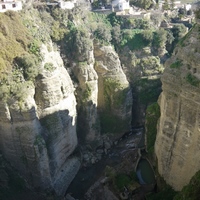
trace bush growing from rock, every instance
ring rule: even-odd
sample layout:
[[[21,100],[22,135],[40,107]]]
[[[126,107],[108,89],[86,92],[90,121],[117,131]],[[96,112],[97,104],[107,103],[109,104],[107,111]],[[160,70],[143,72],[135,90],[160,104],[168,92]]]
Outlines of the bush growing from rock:
[[[22,68],[23,69],[23,73],[25,80],[34,80],[37,75],[38,75],[39,71],[39,63],[38,59],[35,55],[31,54],[30,54],[26,53],[28,54],[23,54],[22,56],[15,58],[15,63],[16,63],[18,68]]]

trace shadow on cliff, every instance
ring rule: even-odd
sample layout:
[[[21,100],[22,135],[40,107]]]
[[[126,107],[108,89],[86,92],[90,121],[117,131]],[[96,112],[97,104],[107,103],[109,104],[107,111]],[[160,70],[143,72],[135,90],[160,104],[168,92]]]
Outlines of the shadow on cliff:
[[[61,168],[64,163],[73,152],[77,146],[78,142],[77,141],[77,128],[76,130],[77,123],[76,116],[70,116],[70,114],[69,110],[65,109],[66,110],[60,110],[53,113],[49,114],[42,118],[40,120],[43,130],[42,132],[42,136],[46,144],[47,151],[49,159],[53,163],[50,167],[51,175],[55,175],[56,171],[57,173],[57,168]]]
[[[9,162],[7,162],[5,158],[1,155],[0,158],[0,199],[5,200],[28,200],[26,199],[33,200],[46,200],[47,198],[41,193],[39,193],[30,189],[30,187],[27,187],[25,180],[20,177],[17,171],[11,166]]]
[[[145,124],[145,114],[147,107],[153,103],[158,101],[159,95],[161,94],[162,90],[162,84],[160,80],[161,79],[151,79],[145,78],[147,79],[142,79],[138,80],[133,84],[132,85],[133,102],[132,107],[132,126],[140,126]]]
[[[54,194],[62,194],[71,182],[76,174],[79,167],[76,160],[80,160],[80,155],[78,151],[76,151],[77,144],[76,123],[76,115],[71,116],[69,110],[65,109],[48,114],[44,117],[42,117],[38,122],[35,109],[31,108],[30,110],[34,110],[35,114],[26,112],[23,113],[18,111],[14,117],[12,125],[12,138],[10,138],[9,144],[13,144],[14,148],[12,152],[8,151],[4,145],[2,148],[2,153],[11,164],[5,164],[0,160],[0,199],[24,200],[28,199],[33,200],[48,199],[47,196],[58,196]],[[68,166],[75,164],[77,167],[73,175],[71,168]],[[8,141],[0,141],[6,145]],[[8,140],[9,138],[4,137],[3,140]],[[46,193],[47,190],[52,192]],[[3,157],[0,154],[0,159]],[[32,188],[31,190],[27,188]],[[3,187],[1,187],[3,183]]]

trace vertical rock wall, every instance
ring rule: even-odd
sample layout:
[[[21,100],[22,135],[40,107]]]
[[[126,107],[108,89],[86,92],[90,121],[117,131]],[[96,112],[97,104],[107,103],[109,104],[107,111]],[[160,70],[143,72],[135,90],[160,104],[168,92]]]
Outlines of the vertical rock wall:
[[[94,69],[94,59],[93,50],[90,50],[86,59],[86,61],[82,62],[81,61],[74,65],[74,73],[78,81],[77,96],[78,106],[78,131],[81,143],[82,142],[91,142],[93,141],[100,135],[99,122],[97,110],[98,102],[97,104],[98,98],[98,77],[96,72]]]
[[[18,169],[35,187],[50,188],[54,188],[59,195],[63,194],[77,172],[80,165],[78,158],[69,158],[77,145],[76,126],[76,100],[74,94],[74,88],[70,78],[62,63],[59,53],[54,51],[48,52],[46,47],[43,46],[42,51],[44,58],[40,74],[36,82],[35,86],[31,86],[27,87],[27,97],[21,102],[11,99],[6,103],[1,102],[1,116],[0,127],[1,149],[6,157],[14,167]]]
[[[79,139],[83,137],[83,144],[95,142],[100,138],[100,132],[104,133],[121,134],[130,129],[131,114],[132,96],[131,89],[124,73],[121,67],[119,57],[111,46],[107,46],[97,45],[92,49],[82,54],[79,52],[82,56],[78,62],[74,63],[73,71],[78,83],[78,86],[75,91],[72,81],[64,66],[59,51],[49,50],[53,49],[51,45],[47,48],[44,44],[41,49],[43,60],[40,68],[40,72],[33,85],[27,85],[25,98],[20,100],[13,97],[6,102],[0,101],[1,114],[0,123],[0,148],[8,161],[27,179],[35,187],[47,188],[54,189],[58,195],[63,195],[80,167],[80,161],[73,153],[77,145],[77,123],[79,128]]]
[[[176,190],[181,190],[183,186],[187,185],[192,177],[200,168],[199,149],[200,151],[200,128],[199,123],[200,103],[200,70],[199,61],[200,57],[199,38],[199,25],[196,25],[190,33],[189,33],[175,50],[174,54],[167,62],[165,71],[162,78],[163,90],[159,100],[161,111],[161,116],[158,125],[158,131],[155,146],[155,151],[158,162],[158,168],[159,172],[170,185]]]
[[[102,132],[107,133],[107,132],[116,133],[123,133],[130,129],[130,123],[132,112],[131,113],[132,107],[132,94],[130,86],[124,73],[122,69],[119,57],[111,46],[102,46],[97,44],[94,46],[95,68],[98,75],[98,107],[100,112],[101,118]]]
[[[98,139],[100,135],[100,132],[105,133],[117,133],[122,134],[126,131],[130,129],[131,114],[132,104],[132,93],[129,84],[125,75],[122,69],[119,57],[111,46],[106,46],[94,43],[93,49],[88,51],[87,55],[83,60],[83,56],[80,57],[80,61],[73,66],[73,70],[76,77],[78,81],[77,93],[78,109],[78,123],[79,129],[78,131],[80,140],[86,142],[90,142],[89,143]]]

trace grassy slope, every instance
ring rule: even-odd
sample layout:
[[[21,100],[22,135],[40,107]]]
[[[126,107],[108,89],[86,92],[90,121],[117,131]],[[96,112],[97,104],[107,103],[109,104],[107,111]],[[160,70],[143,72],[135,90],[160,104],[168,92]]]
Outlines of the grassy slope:
[[[5,13],[0,13],[0,47],[1,45],[0,52],[0,69],[1,79],[4,73],[5,76],[5,73],[10,73],[12,69],[11,65],[13,61],[14,58],[22,54],[26,51],[28,44],[30,43],[31,37],[28,33],[28,32],[25,26],[23,25],[20,14],[16,12],[12,12],[10,11]]]

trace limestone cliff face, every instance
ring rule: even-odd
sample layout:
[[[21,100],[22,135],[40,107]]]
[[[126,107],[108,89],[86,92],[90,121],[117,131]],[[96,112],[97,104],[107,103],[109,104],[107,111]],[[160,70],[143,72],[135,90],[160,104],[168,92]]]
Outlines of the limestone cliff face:
[[[94,69],[94,55],[93,50],[89,50],[80,57],[79,58],[79,62],[75,64],[74,63],[73,70],[75,75],[78,81],[78,86],[76,91],[77,93],[77,99],[78,107],[77,105],[78,111],[78,131],[81,141],[87,142],[91,142],[95,140],[100,134],[100,129],[94,127],[99,127],[98,113],[97,110],[98,102],[97,104],[98,98],[98,76],[95,70]],[[87,55],[83,56],[85,54]]]
[[[98,105],[101,116],[102,132],[109,132],[109,131],[117,133],[129,130],[131,116],[132,104],[132,94],[129,83],[122,69],[119,57],[111,46],[103,46],[96,44],[94,46],[95,68],[98,75]],[[112,129],[108,128],[111,127]]]
[[[130,126],[132,103],[132,95],[130,87],[126,77],[122,69],[119,57],[111,46],[104,46],[96,43],[89,48],[85,57],[84,54],[79,58],[79,62],[75,63],[73,67],[73,72],[78,81],[78,86],[76,90],[77,96],[76,94],[78,105],[77,104],[78,112],[78,131],[79,137],[82,141],[86,142],[90,142],[100,139],[100,132],[107,133],[107,132],[114,133],[119,133],[123,134],[125,131],[129,130]]]
[[[130,87],[125,75],[122,70],[119,58],[111,46],[96,46],[86,53],[87,57],[81,57],[79,61],[73,65],[73,71],[78,81],[78,85],[75,98],[75,90],[71,78],[63,65],[63,62],[58,51],[48,50],[53,48],[51,44],[48,48],[42,44],[41,52],[43,60],[39,70],[40,72],[33,84],[26,84],[25,93],[22,99],[11,98],[0,102],[0,110],[1,114],[0,121],[0,149],[5,157],[20,173],[25,178],[35,187],[47,188],[54,189],[59,196],[64,193],[80,167],[80,162],[78,158],[72,155],[77,145],[77,125],[79,128],[79,139],[84,138],[83,142],[90,143],[98,140],[102,143],[100,132],[106,132],[122,134],[130,128],[132,97]]]
[[[41,71],[35,85],[31,85],[26,88],[26,97],[21,102],[11,99],[5,103],[0,101],[0,109],[1,113],[0,124],[0,136],[1,142],[0,147],[7,160],[9,160],[13,166],[19,170],[21,174],[25,177],[36,187],[49,188],[53,188],[59,195],[64,193],[79,168],[80,163],[76,157],[69,157],[72,153],[77,145],[76,126],[76,100],[74,94],[74,88],[67,72],[63,66],[62,60],[58,52],[52,51],[50,53],[44,45],[42,51],[44,58],[41,68]]]
[[[159,101],[161,112],[161,116],[158,125],[158,131],[155,146],[155,151],[158,162],[158,168],[159,172],[170,185],[176,190],[181,190],[183,186],[189,183],[191,178],[200,168],[200,160],[199,156],[200,144],[200,80],[200,70],[199,61],[200,57],[199,38],[199,25],[197,24],[180,43],[180,44],[175,50],[174,54],[166,63],[166,67],[162,79],[162,84],[163,91],[160,96]]]

